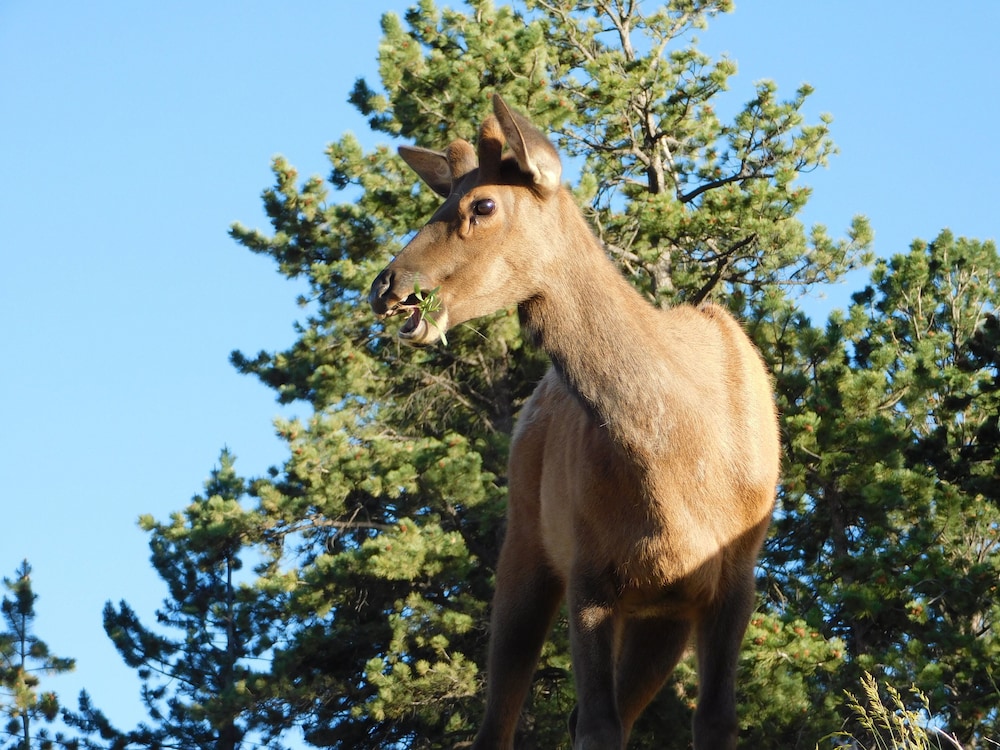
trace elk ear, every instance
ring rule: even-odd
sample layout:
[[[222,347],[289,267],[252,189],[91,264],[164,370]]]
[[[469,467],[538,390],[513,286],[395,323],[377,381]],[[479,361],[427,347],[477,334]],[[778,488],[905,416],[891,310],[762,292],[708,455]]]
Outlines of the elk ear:
[[[557,152],[548,139],[530,123],[528,119],[509,108],[499,95],[495,94],[493,98],[494,113],[521,170],[532,177],[535,189],[543,196],[549,196],[559,188],[561,174],[561,165]]]
[[[460,180],[477,167],[477,158],[476,151],[469,142],[458,138],[450,144],[445,152],[451,174],[452,186],[456,185]]]
[[[425,183],[441,196],[447,198],[451,192],[452,182],[452,174],[447,156],[442,153],[419,147],[401,146],[397,150],[401,157],[417,174]]]
[[[483,181],[493,181],[499,176],[503,148],[505,143],[505,136],[496,117],[492,115],[485,118],[480,128],[478,144],[478,159]]]

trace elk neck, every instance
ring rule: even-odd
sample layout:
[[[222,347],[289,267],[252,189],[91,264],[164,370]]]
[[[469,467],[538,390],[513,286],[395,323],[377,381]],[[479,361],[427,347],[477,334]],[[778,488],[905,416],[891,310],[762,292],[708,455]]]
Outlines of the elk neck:
[[[538,294],[520,305],[521,322],[532,339],[546,351],[570,391],[575,394],[600,427],[631,456],[651,456],[662,451],[670,439],[671,423],[682,417],[678,410],[684,408],[684,341],[671,342],[668,316],[651,305],[635,290],[606,255],[575,206],[560,213],[566,225],[558,234],[561,245],[552,249],[553,269]]]

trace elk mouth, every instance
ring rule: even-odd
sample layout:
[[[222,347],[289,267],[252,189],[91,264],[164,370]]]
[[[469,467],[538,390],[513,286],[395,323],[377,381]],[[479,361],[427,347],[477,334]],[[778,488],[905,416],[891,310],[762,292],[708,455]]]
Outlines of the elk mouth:
[[[405,310],[409,311],[409,315],[400,328],[397,335],[401,338],[408,339],[417,337],[427,325],[427,323],[421,310],[417,305],[401,305],[398,312],[402,313]]]
[[[409,314],[397,333],[397,337],[406,344],[413,346],[423,346],[435,343],[441,338],[441,326],[446,318],[446,312],[442,309],[432,314],[425,314],[422,302],[416,293],[412,293],[389,310],[384,316],[386,318],[406,313]]]

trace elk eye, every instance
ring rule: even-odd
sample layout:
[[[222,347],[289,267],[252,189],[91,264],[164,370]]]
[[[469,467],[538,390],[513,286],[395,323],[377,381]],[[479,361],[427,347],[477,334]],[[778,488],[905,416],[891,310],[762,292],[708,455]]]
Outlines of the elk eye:
[[[488,216],[495,212],[496,206],[495,201],[488,198],[477,200],[473,205],[473,213],[478,216]]]

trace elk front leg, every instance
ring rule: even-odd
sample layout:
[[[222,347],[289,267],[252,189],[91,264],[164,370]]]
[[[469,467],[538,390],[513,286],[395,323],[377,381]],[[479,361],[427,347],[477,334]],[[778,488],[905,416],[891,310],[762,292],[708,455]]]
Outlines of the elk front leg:
[[[533,530],[511,525],[503,545],[497,571],[497,584],[494,597],[488,663],[486,712],[472,750],[511,750],[522,706],[529,690],[540,652],[563,594],[563,583],[550,569]]]
[[[574,750],[617,750],[623,746],[624,738],[615,695],[614,652],[615,641],[614,588],[606,578],[574,569],[569,588],[570,630],[572,658],[577,696],[577,705],[570,719],[570,729]]]

